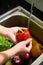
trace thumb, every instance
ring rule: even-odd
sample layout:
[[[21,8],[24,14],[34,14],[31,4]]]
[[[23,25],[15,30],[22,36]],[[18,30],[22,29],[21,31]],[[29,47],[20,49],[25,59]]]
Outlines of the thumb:
[[[31,40],[32,42],[32,38],[30,38],[25,41],[25,45],[29,44],[30,42]]]
[[[27,46],[27,50],[29,53],[32,47],[32,41],[30,41],[30,43],[28,47]]]
[[[30,51],[32,47],[32,39],[30,38],[26,40],[26,44],[25,42],[27,52],[31,52]]]

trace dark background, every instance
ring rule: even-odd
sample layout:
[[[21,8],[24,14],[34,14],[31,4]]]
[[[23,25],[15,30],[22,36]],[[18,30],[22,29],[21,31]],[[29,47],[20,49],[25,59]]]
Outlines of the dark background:
[[[31,5],[24,0],[0,0],[0,15],[1,15],[6,12],[12,9],[13,8],[14,8],[20,5],[21,6],[25,8],[26,10],[30,11]],[[43,12],[34,7],[33,8],[33,14],[37,17],[43,21]]]

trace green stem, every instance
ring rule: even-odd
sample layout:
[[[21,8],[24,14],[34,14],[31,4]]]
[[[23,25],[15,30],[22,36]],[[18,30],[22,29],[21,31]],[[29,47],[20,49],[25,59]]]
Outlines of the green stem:
[[[22,30],[18,30],[18,32],[23,33],[25,32]]]

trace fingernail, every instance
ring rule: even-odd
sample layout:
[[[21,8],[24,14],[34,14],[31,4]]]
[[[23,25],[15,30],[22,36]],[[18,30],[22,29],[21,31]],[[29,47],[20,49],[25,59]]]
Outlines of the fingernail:
[[[28,38],[31,40],[32,40],[32,38]]]

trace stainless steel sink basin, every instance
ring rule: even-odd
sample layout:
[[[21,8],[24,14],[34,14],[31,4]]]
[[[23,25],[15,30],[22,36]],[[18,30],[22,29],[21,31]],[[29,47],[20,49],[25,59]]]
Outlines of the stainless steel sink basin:
[[[39,42],[43,44],[43,22],[32,14],[31,16],[31,20],[30,23],[28,23],[30,14],[31,13],[25,10],[25,9],[20,6],[19,6],[15,8],[10,11],[9,11],[6,13],[0,16],[0,24],[1,24],[8,27],[17,26],[19,26],[28,27],[29,24],[29,29],[31,34],[31,35],[35,37]]]
[[[31,19],[31,20],[28,24],[30,14],[31,13],[25,10],[25,9],[20,6],[16,7],[18,8],[15,8],[8,12],[0,16],[0,24],[5,26],[8,27],[20,26],[24,27],[28,27],[29,24],[29,29],[32,36],[39,42],[43,45],[43,22],[32,14]]]

